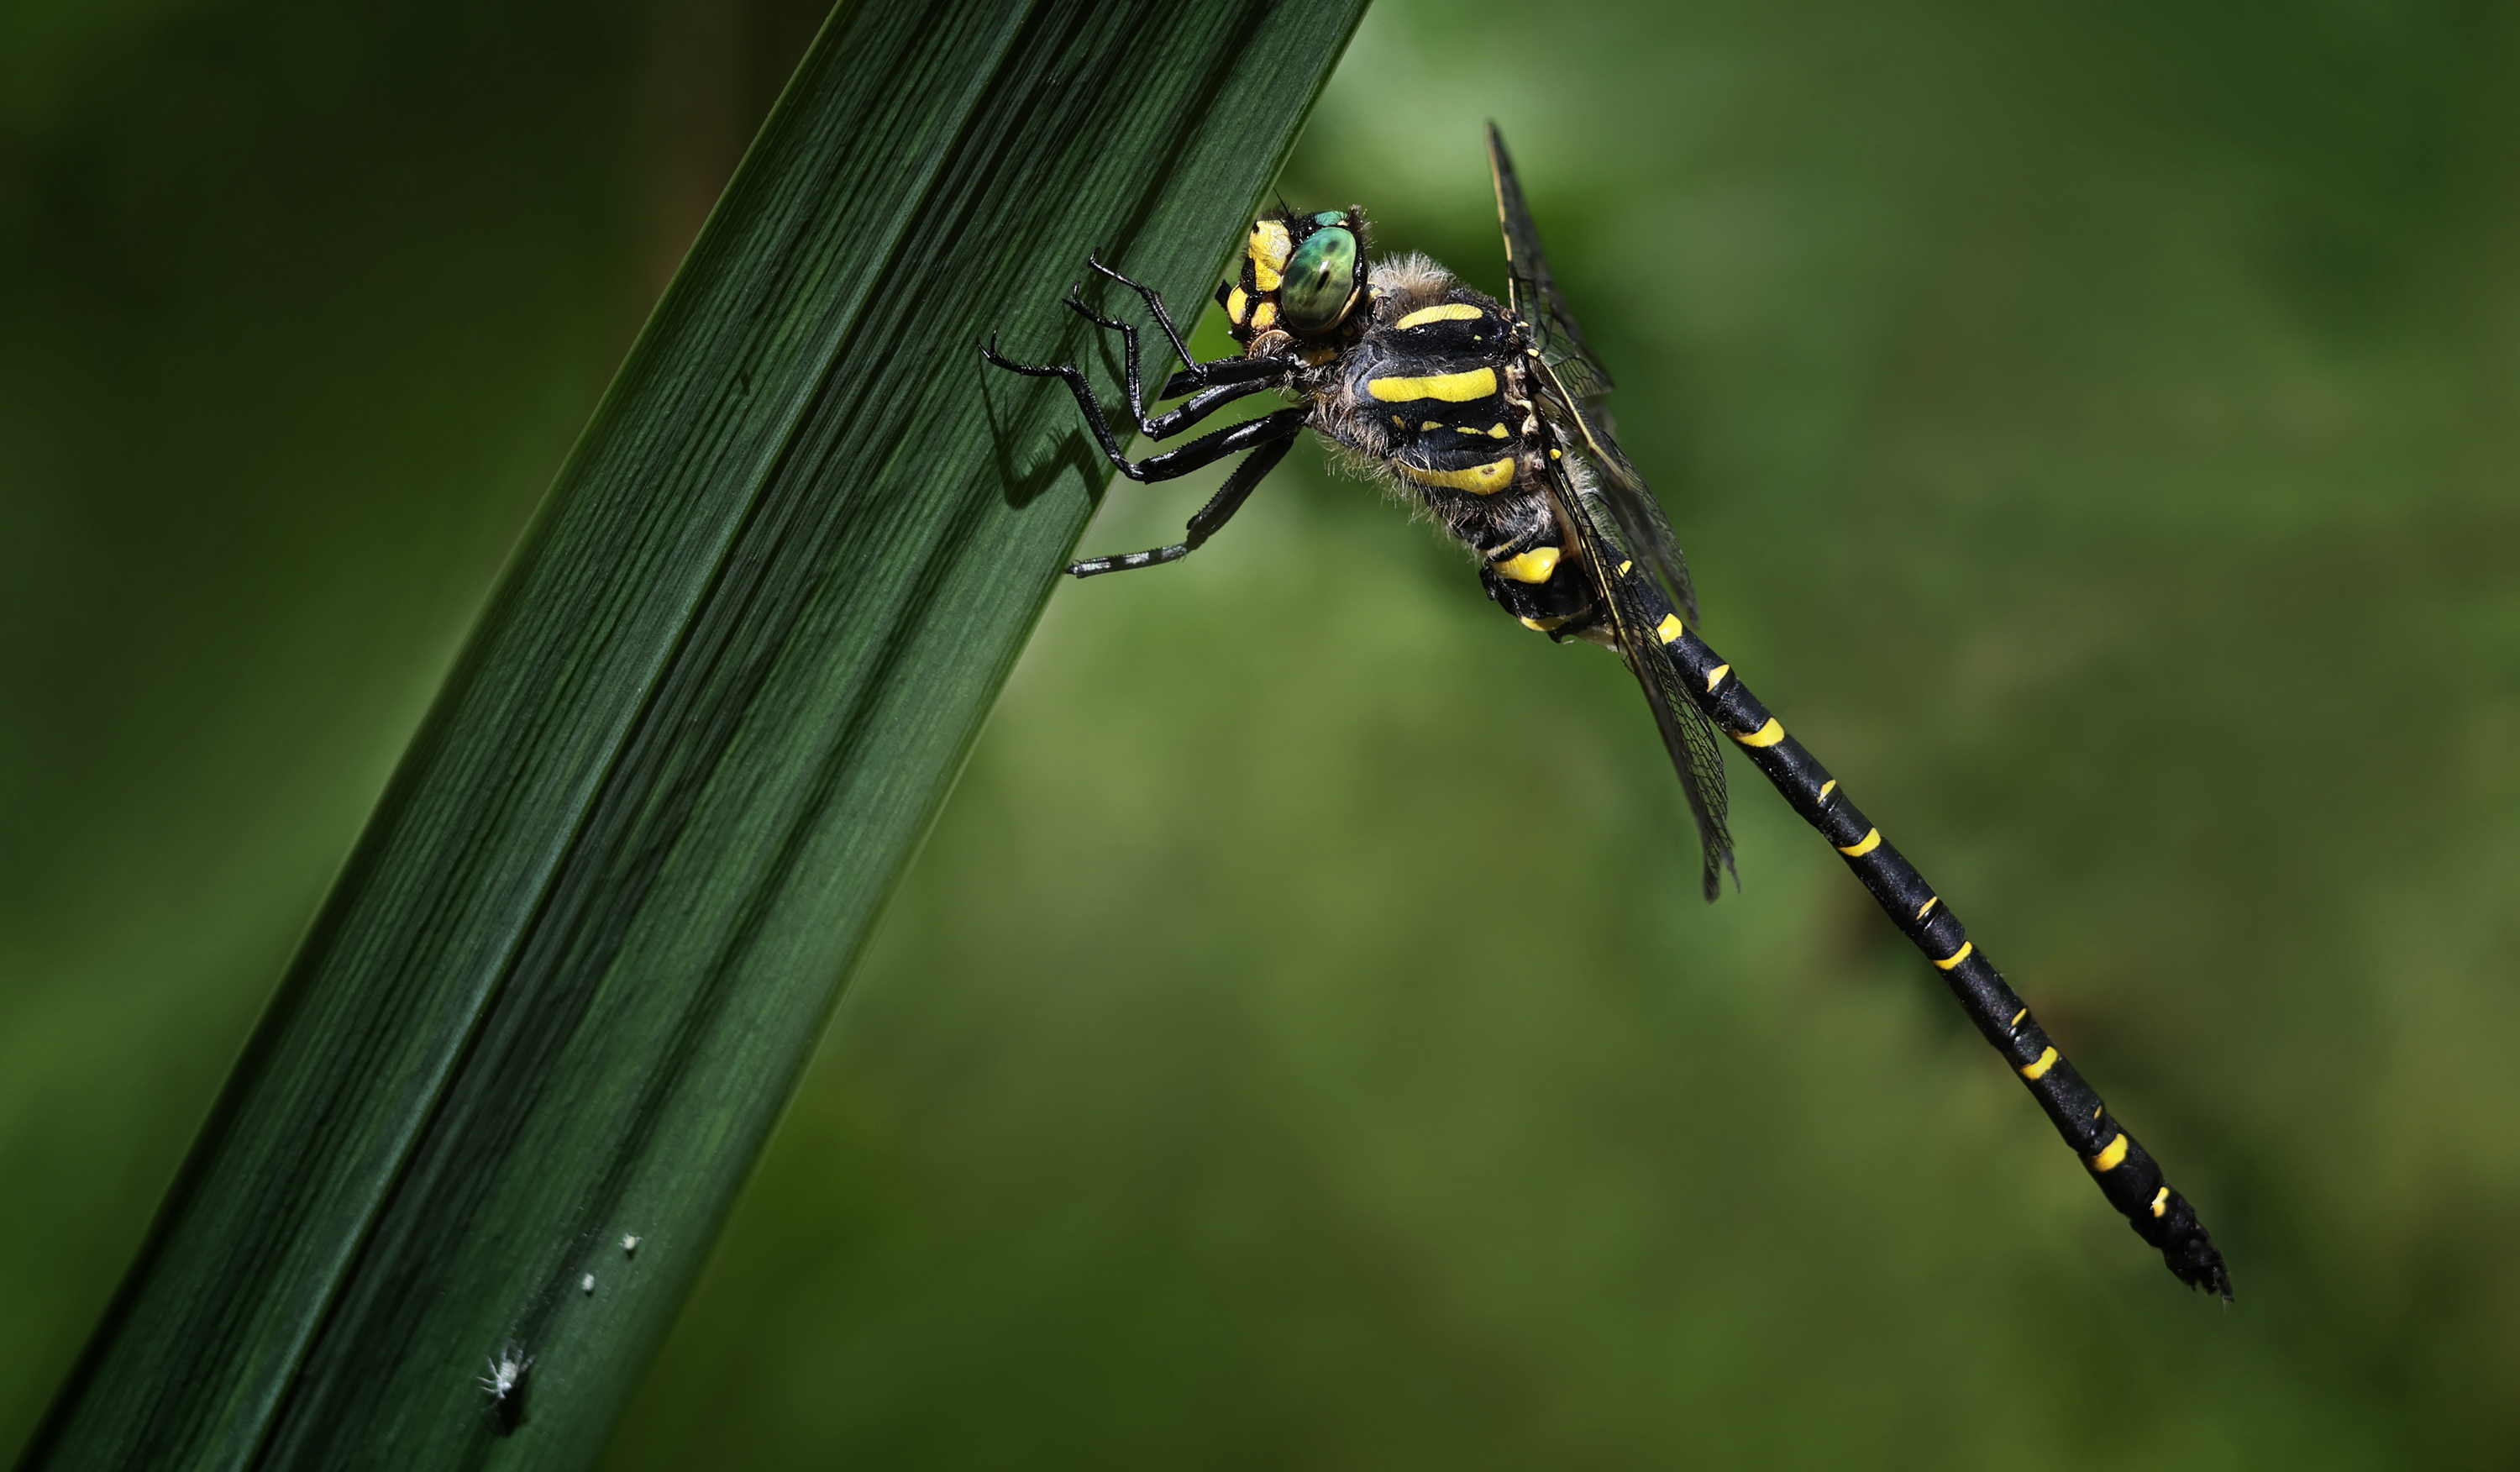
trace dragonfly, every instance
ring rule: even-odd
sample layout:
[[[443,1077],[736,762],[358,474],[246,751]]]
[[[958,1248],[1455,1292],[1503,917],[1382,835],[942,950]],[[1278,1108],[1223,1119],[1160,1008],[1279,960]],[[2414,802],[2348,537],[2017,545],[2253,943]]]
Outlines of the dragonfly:
[[[1489,598],[1525,626],[1556,641],[1581,640],[1615,652],[1640,686],[1694,820],[1705,898],[1715,900],[1733,862],[1723,749],[1729,741],[1838,854],[2034,1097],[2110,1204],[2182,1282],[2231,1300],[2231,1274],[2196,1213],[2056,1045],[1944,899],[1698,632],[1699,616],[1687,563],[1664,508],[1617,443],[1603,400],[1615,386],[1558,290],[1502,135],[1492,122],[1485,138],[1507,259],[1508,299],[1500,303],[1420,253],[1371,261],[1364,209],[1269,210],[1252,223],[1236,274],[1215,291],[1238,352],[1198,361],[1158,292],[1088,256],[1090,270],[1137,293],[1180,363],[1153,399],[1178,406],[1150,413],[1136,325],[1093,310],[1073,289],[1065,304],[1122,341],[1129,427],[1158,444],[1186,434],[1228,403],[1270,392],[1292,403],[1133,461],[1077,365],[1020,363],[982,344],[987,362],[1017,375],[1064,381],[1112,468],[1135,483],[1157,483],[1241,457],[1176,544],[1081,560],[1065,570],[1082,578],[1180,562],[1225,526],[1304,433],[1318,433],[1470,551]]]

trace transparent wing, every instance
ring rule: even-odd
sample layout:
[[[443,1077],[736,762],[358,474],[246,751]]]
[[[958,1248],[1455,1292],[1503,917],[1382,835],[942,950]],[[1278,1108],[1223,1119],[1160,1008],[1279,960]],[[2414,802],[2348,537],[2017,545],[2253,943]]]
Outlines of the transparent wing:
[[[1711,902],[1721,894],[1720,874],[1731,866],[1732,846],[1727,823],[1728,804],[1726,775],[1716,731],[1680,683],[1676,668],[1663,652],[1654,629],[1667,614],[1648,593],[1651,583],[1618,571],[1634,565],[1618,540],[1606,532],[1592,501],[1561,465],[1552,465],[1552,495],[1590,572],[1619,654],[1640,682],[1686,797],[1702,846],[1704,897]]]
[[[1571,361],[1581,365],[1575,374],[1587,397],[1609,391],[1615,385],[1591,350],[1555,286],[1500,131],[1492,120],[1487,127],[1487,139],[1508,260],[1509,306],[1533,330],[1534,345],[1551,362]]]
[[[1581,405],[1563,380],[1562,369],[1544,360],[1534,364],[1542,414],[1555,422],[1574,452],[1582,455],[1597,474],[1602,498],[1627,541],[1661,579],[1666,594],[1693,627],[1699,621],[1692,581],[1675,532],[1658,500],[1622,453],[1598,409]]]
[[[1665,592],[1692,624],[1698,621],[1692,583],[1678,540],[1660,504],[1617,445],[1601,399],[1615,385],[1589,345],[1555,286],[1500,131],[1491,121],[1487,136],[1502,231],[1507,251],[1509,306],[1531,335],[1542,411],[1560,426],[1566,439],[1598,472],[1602,496],[1622,533],[1663,582]]]

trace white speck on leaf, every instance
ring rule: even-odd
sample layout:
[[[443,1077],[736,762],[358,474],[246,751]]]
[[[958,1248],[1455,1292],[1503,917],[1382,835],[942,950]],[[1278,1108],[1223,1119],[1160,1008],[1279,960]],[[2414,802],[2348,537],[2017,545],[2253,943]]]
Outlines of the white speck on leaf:
[[[532,1357],[523,1356],[519,1347],[511,1343],[498,1357],[486,1360],[492,1373],[478,1378],[478,1383],[496,1404],[505,1407],[515,1396],[533,1363]]]

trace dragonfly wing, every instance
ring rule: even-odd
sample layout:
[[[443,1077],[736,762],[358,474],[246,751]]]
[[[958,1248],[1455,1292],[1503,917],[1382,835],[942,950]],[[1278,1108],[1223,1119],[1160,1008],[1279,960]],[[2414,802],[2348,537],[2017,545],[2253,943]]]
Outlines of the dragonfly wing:
[[[1657,627],[1670,612],[1648,593],[1651,581],[1633,575],[1633,564],[1617,539],[1606,532],[1590,500],[1560,464],[1552,467],[1552,493],[1565,525],[1571,529],[1593,578],[1604,623],[1622,659],[1639,681],[1686,796],[1701,846],[1704,895],[1710,902],[1719,897],[1721,873],[1732,865],[1732,843],[1729,832],[1727,784],[1721,747],[1709,721],[1680,683],[1678,671],[1662,650]]]
[[[1600,493],[1629,547],[1640,553],[1660,579],[1666,595],[1693,626],[1699,621],[1692,580],[1674,530],[1660,503],[1616,443],[1602,415],[1579,401],[1565,385],[1561,370],[1543,361],[1532,364],[1542,414],[1556,423],[1571,451],[1581,455],[1596,474]]]
[[[1533,362],[1542,407],[1598,473],[1602,496],[1630,546],[1642,552],[1671,599],[1692,624],[1697,619],[1693,588],[1677,537],[1660,504],[1616,444],[1601,398],[1614,387],[1610,374],[1590,347],[1555,284],[1499,128],[1491,121],[1487,138],[1508,264],[1510,306],[1532,335]]]
[[[1502,230],[1507,248],[1510,304],[1515,314],[1533,327],[1537,345],[1546,357],[1569,356],[1584,361],[1589,379],[1598,380],[1594,392],[1605,392],[1615,385],[1585,343],[1580,329],[1556,289],[1499,128],[1491,120],[1486,131]]]

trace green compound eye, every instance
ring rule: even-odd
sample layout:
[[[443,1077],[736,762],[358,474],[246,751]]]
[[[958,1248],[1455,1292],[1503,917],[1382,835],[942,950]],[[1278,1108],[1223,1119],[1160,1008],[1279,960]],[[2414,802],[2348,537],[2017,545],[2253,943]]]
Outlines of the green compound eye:
[[[1286,266],[1280,293],[1281,320],[1288,331],[1300,336],[1319,334],[1337,326],[1345,317],[1355,290],[1355,271],[1359,252],[1356,236],[1347,228],[1329,227],[1315,231],[1295,252]]]

